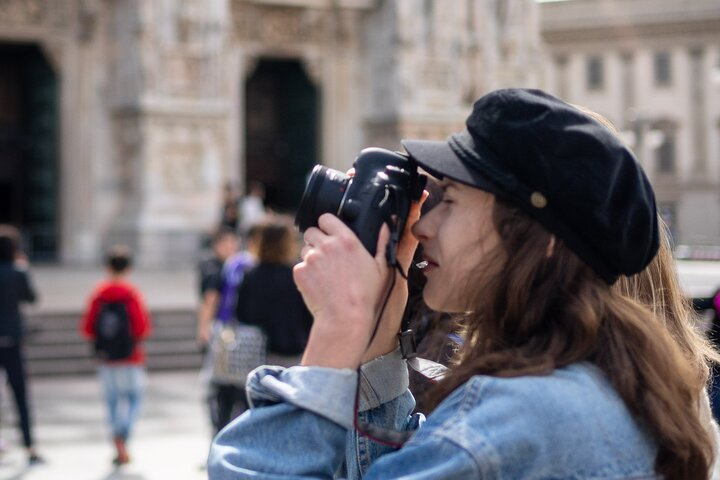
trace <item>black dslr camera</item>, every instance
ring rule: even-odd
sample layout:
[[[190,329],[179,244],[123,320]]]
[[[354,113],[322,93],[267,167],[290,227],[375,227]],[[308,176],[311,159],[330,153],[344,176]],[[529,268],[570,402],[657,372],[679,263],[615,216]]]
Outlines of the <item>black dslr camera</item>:
[[[348,225],[371,254],[375,256],[378,236],[383,223],[387,223],[391,230],[391,238],[388,248],[388,262],[394,265],[397,244],[405,226],[412,201],[418,201],[421,197],[426,181],[426,176],[418,174],[416,164],[408,157],[399,153],[379,148],[368,148],[363,150],[354,162],[355,176],[350,177],[343,173],[320,165],[314,167],[304,193],[294,222],[302,233],[310,227],[317,226],[318,217],[325,213],[332,213]]]

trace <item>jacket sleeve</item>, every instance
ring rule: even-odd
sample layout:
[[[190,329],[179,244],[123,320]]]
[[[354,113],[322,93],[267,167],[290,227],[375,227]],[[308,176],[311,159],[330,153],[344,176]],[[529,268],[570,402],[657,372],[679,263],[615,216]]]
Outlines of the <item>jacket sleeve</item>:
[[[356,371],[345,369],[341,370],[315,367],[293,367],[286,369],[275,367],[259,367],[249,377],[247,388],[251,409],[220,432],[213,442],[208,463],[209,479],[215,480],[253,478],[284,479],[331,479],[339,472],[344,457],[352,458],[358,450],[349,433],[353,428],[354,401],[357,376]],[[392,363],[399,369],[400,377],[407,377],[407,371],[403,361],[397,356],[388,355],[372,368],[363,367],[360,409],[366,417],[376,415],[371,419],[376,425],[392,428],[400,424],[405,429],[418,428],[407,407],[406,384],[382,385],[390,376],[380,363]],[[353,477],[357,478],[358,468],[354,467],[346,470]],[[384,371],[379,377],[373,376]]]
[[[330,408],[326,413],[330,416],[322,416],[303,407],[316,403],[309,392],[296,390],[302,384],[324,385],[329,395],[315,406],[331,406],[333,399],[352,406],[352,400],[347,393],[347,388],[354,384],[354,372],[350,370],[340,370],[329,372],[301,367],[290,367],[296,372],[272,371],[270,366],[262,368],[248,384],[252,408],[236,419],[218,434],[212,444],[208,464],[208,476],[210,480],[251,479],[259,478],[276,480],[303,479],[332,479],[343,459],[346,437],[348,415],[336,416],[338,408]]]

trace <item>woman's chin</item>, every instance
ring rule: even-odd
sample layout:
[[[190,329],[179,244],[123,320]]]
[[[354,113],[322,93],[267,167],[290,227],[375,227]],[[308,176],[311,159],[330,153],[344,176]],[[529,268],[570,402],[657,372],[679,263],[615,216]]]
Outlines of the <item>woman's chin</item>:
[[[439,295],[438,293],[434,292],[426,285],[423,294],[423,299],[425,303],[430,309],[439,312],[452,313],[464,311],[463,309],[454,307],[451,301],[444,295]]]

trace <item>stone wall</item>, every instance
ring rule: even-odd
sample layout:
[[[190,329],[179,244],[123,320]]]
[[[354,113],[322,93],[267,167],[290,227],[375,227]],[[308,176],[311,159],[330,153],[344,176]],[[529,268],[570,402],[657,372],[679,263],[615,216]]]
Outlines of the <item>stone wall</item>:
[[[244,181],[244,84],[262,58],[299,60],[320,94],[320,162],[332,167],[346,170],[362,147],[373,145],[397,149],[402,137],[442,138],[460,129],[473,101],[486,91],[505,85],[537,85],[539,35],[535,0],[455,0],[451,9],[442,1],[391,0],[1,0],[0,5],[0,41],[39,43],[60,78],[61,261],[69,264],[97,262],[107,244],[123,241],[138,249],[140,265],[166,265],[193,259],[201,238],[218,221],[221,186],[226,181]]]

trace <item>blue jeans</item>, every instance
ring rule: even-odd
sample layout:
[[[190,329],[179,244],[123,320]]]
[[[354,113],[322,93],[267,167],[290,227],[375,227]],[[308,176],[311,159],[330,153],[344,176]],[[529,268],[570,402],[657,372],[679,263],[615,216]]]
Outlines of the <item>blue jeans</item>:
[[[144,367],[135,365],[103,365],[97,368],[102,386],[108,411],[108,421],[114,437],[118,437],[124,440],[128,440],[132,427],[140,412],[145,376]]]

